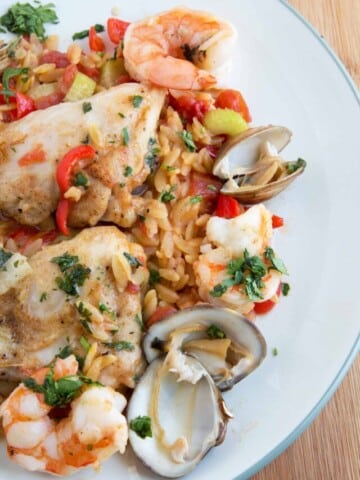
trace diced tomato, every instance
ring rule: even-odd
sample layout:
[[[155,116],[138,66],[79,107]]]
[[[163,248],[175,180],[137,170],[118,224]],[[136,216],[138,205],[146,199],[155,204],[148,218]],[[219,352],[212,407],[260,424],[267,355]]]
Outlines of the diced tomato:
[[[59,91],[64,97],[70,88],[78,71],[78,69],[76,65],[70,64],[72,65],[67,66],[64,71],[62,76],[58,83],[59,87]]]
[[[70,233],[67,224],[67,219],[68,219],[70,203],[68,199],[62,198],[61,198],[58,204],[56,212],[56,223],[60,232],[67,236]]]
[[[124,37],[126,30],[130,24],[131,23],[115,18],[109,18],[107,21],[107,30],[109,38],[111,42],[118,45]]]
[[[70,63],[67,57],[66,53],[64,53],[54,50],[41,54],[43,55],[40,58],[40,64],[49,63],[54,63],[56,66],[56,68],[63,68],[67,67]]]
[[[45,109],[51,106],[59,104],[64,98],[65,97],[65,93],[64,93],[59,90],[58,90],[50,94],[40,97],[34,100],[35,105],[37,110],[44,109]]]
[[[173,307],[169,306],[166,306],[162,307],[158,307],[155,311],[150,317],[146,323],[146,326],[149,327],[154,324],[160,321],[169,316],[177,311],[177,309]]]
[[[192,121],[194,117],[198,119],[201,123],[205,114],[210,108],[209,104],[203,100],[197,100],[194,96],[190,95],[182,95],[176,98],[170,95],[169,101],[171,106],[178,111],[181,116],[188,122]]]
[[[86,75],[95,81],[98,82],[100,78],[100,69],[99,69],[95,67],[91,68],[92,67],[86,67],[80,64],[77,65],[79,71],[84,74]]]
[[[245,208],[234,198],[230,196],[219,194],[217,206],[213,215],[228,219],[236,217],[245,212]]]
[[[215,102],[215,105],[217,108],[230,109],[240,113],[247,122],[251,122],[252,119],[250,114],[249,109],[242,95],[239,91],[235,90],[228,89],[222,91],[218,96]]]
[[[284,219],[281,217],[276,215],[272,215],[272,228],[278,228],[283,226],[284,224]]]
[[[192,171],[190,175],[190,181],[188,195],[193,196],[201,195],[204,198],[217,198],[219,192],[222,186],[222,182],[214,176],[200,173]]]
[[[96,32],[94,26],[91,26],[89,30],[89,47],[92,51],[99,52],[104,52],[105,50],[105,44],[103,40]]]
[[[16,92],[16,99],[17,115],[17,119],[18,119],[22,118],[36,109],[35,104],[32,98],[22,93],[18,92]]]
[[[45,162],[46,160],[46,155],[41,145],[39,145],[32,150],[21,157],[18,161],[18,165],[21,166],[26,166]]]
[[[260,302],[255,302],[254,306],[254,310],[256,314],[260,315],[265,314],[272,310],[276,304],[276,303],[271,300],[266,300],[268,301]]]
[[[19,249],[21,249],[28,241],[31,238],[39,232],[37,228],[29,226],[21,226],[14,231],[10,234],[10,238],[14,241]]]
[[[88,145],[80,145],[73,148],[67,152],[57,166],[56,175],[57,182],[61,193],[65,193],[69,189],[71,185],[70,181],[73,168],[80,160],[89,159],[89,160],[94,158],[96,154],[95,150],[92,146]]]
[[[128,282],[126,289],[127,292],[131,294],[136,294],[140,292],[140,286],[135,284],[131,282]]]

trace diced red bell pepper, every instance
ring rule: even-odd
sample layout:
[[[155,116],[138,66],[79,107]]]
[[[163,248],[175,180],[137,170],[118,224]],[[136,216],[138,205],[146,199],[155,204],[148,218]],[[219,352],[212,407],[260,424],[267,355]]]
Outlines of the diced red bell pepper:
[[[201,122],[205,114],[210,108],[209,104],[203,100],[197,100],[193,95],[187,94],[189,95],[182,95],[178,97],[174,97],[170,95],[169,102],[172,107],[182,116],[186,122],[192,122],[193,118],[197,118]]]
[[[213,215],[228,219],[236,217],[245,212],[245,210],[243,206],[239,204],[239,202],[234,198],[230,196],[219,194],[217,206]]]
[[[281,217],[276,215],[272,215],[272,228],[279,228],[283,226],[284,224],[284,219]]]
[[[68,217],[69,213],[69,209],[70,203],[68,199],[62,198],[61,198],[58,204],[56,212],[56,223],[60,232],[67,236],[70,233],[67,224]]]
[[[109,18],[107,21],[107,30],[109,38],[111,42],[118,45],[124,37],[126,30],[130,24],[131,23],[115,18]]]
[[[67,57],[66,53],[61,52],[54,50],[53,50],[42,54],[39,62],[41,64],[50,63],[54,63],[56,66],[56,68],[63,68],[67,67],[70,63]]]
[[[46,161],[46,155],[41,145],[39,145],[21,157],[18,161],[18,165],[21,166],[27,166],[35,164],[42,163]]]
[[[97,34],[95,29],[93,25],[89,30],[89,47],[92,51],[99,52],[104,52],[105,50],[105,44],[102,38]]]
[[[67,152],[57,166],[56,175],[57,182],[61,193],[65,193],[69,189],[71,185],[70,181],[73,168],[80,160],[87,159],[91,160],[91,159],[95,158],[96,152],[92,146],[88,145],[80,145],[73,148]]]
[[[146,326],[149,327],[154,324],[160,321],[169,316],[177,311],[177,309],[173,307],[169,306],[165,306],[161,307],[158,307],[155,311],[150,317],[146,323]]]
[[[98,82],[100,78],[100,69],[99,69],[95,67],[87,67],[80,64],[77,65],[79,71],[92,79],[96,82]]]
[[[265,314],[272,310],[276,304],[276,303],[271,300],[266,300],[268,301],[260,302],[255,302],[254,306],[254,310],[256,314],[260,315]]]
[[[32,98],[22,93],[18,92],[17,91],[15,96],[16,98],[17,120],[18,119],[22,118],[33,111],[37,110],[36,109],[34,101]]]
[[[251,122],[252,120],[248,107],[242,95],[239,91],[235,90],[228,89],[222,91],[218,96],[215,102],[215,105],[217,108],[230,109],[240,113],[247,122]]]

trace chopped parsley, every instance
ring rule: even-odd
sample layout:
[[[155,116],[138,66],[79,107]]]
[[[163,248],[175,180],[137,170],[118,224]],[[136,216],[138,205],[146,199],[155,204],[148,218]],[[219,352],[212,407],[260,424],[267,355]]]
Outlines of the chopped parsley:
[[[153,286],[160,281],[160,275],[158,271],[154,269],[150,269],[149,281],[149,285],[152,286]]]
[[[133,170],[131,166],[127,165],[124,169],[124,176],[127,177],[131,176],[133,172]]]
[[[216,297],[220,297],[226,292],[228,287],[225,285],[221,284],[217,284],[210,292],[210,295],[215,298]]]
[[[72,40],[80,40],[88,37],[89,35],[89,29],[87,29],[82,31],[74,33],[72,37]],[[105,29],[103,25],[99,24],[95,24],[94,27],[95,31],[98,33],[104,32]]]
[[[91,346],[87,339],[83,336],[81,336],[79,341],[82,347],[87,351],[89,351],[89,350]]]
[[[144,324],[142,320],[142,319],[139,314],[136,314],[135,316],[135,320],[136,322],[139,326],[142,332],[143,330],[144,332]]]
[[[73,183],[76,186],[82,186],[86,188],[87,188],[88,180],[88,178],[81,172],[79,172],[75,175]]]
[[[109,348],[115,349],[118,351],[124,351],[122,350],[128,351],[132,351],[136,348],[134,346],[131,342],[125,341],[116,341],[114,342],[104,343],[105,346]]]
[[[54,372],[52,368],[46,376],[43,384],[39,384],[34,378],[26,378],[23,382],[27,388],[35,392],[44,394],[44,400],[47,405],[61,407],[70,403],[78,396],[80,395],[82,387],[86,384],[100,386],[101,384],[93,381],[88,377],[76,375],[70,375],[62,377],[56,380],[54,378]]]
[[[13,255],[13,253],[7,251],[2,248],[0,248],[0,268],[2,268],[5,264]]]
[[[273,268],[281,273],[288,275],[288,272],[283,261],[279,258],[276,258],[275,255],[274,251],[271,247],[267,247],[264,255],[266,259],[270,261],[271,267],[269,268]]]
[[[2,83],[3,87],[2,92],[7,103],[9,99],[9,96],[13,96],[14,94],[10,88],[9,82],[11,78],[16,77],[20,75],[26,75],[30,69],[26,68],[13,68],[9,67],[4,70],[4,71],[2,75]]]
[[[290,291],[290,287],[289,283],[283,283],[282,286],[282,293],[284,296],[288,296],[288,295]]]
[[[133,103],[134,108],[138,108],[141,104],[143,100],[143,97],[139,95],[135,95],[132,100],[132,105]]]
[[[79,312],[80,316],[80,322],[81,324],[88,333],[92,334],[92,330],[90,326],[91,320],[91,312],[84,306],[83,302],[80,302],[76,304],[77,311]]]
[[[40,301],[41,303],[47,300],[48,296],[48,293],[46,292],[42,292],[42,294],[40,296]]]
[[[160,167],[164,170],[168,172],[176,171],[177,167],[170,165],[169,165],[164,164]]]
[[[291,174],[301,168],[305,168],[306,166],[306,162],[304,159],[300,158],[298,158],[296,162],[288,162],[286,166],[288,174]]]
[[[127,260],[130,265],[136,268],[137,268],[143,265],[136,257],[132,255],[127,252],[123,252],[123,254]]]
[[[102,313],[108,313],[113,320],[115,319],[115,312],[111,309],[105,304],[101,302],[99,302],[99,311]]]
[[[226,336],[225,332],[215,325],[213,323],[207,330],[207,334],[210,339],[222,339],[226,338]]]
[[[129,143],[130,138],[129,137],[128,129],[125,126],[122,130],[123,142],[123,146],[127,146]]]
[[[278,350],[275,346],[272,351],[273,356],[277,356],[278,354]]]
[[[141,438],[144,439],[147,437],[152,437],[151,420],[149,416],[138,416],[130,421],[129,428],[133,431]]]
[[[178,133],[178,134],[183,141],[188,151],[193,152],[197,151],[196,150],[196,146],[193,139],[191,132],[187,131],[188,130],[183,130],[183,131]]]
[[[79,257],[70,255],[67,251],[63,255],[56,257],[52,258],[50,262],[57,264],[64,275],[61,277],[56,277],[55,280],[58,287],[62,290],[69,295],[75,296],[79,294],[79,287],[81,287],[89,276],[91,272],[91,269],[79,263]]]
[[[122,112],[118,112],[118,116],[121,118],[125,118],[125,116]]]
[[[82,109],[85,114],[91,111],[92,110],[92,106],[91,102],[83,102],[82,107]]]
[[[63,347],[56,356],[58,358],[64,359],[68,357],[73,354],[73,352],[70,345],[68,344]]]
[[[172,186],[169,190],[163,190],[160,195],[159,200],[164,203],[167,203],[175,199],[176,198],[174,194],[172,193],[176,188],[176,186]]]
[[[27,35],[34,32],[42,41],[46,38],[44,24],[49,23],[55,24],[59,21],[56,13],[54,9],[55,5],[51,3],[35,7],[28,3],[20,3],[18,2],[8,9],[6,13],[0,17],[0,24],[10,32],[19,35]]]
[[[154,145],[157,143],[155,138],[150,137],[148,143],[148,151],[146,155],[144,160],[146,165],[148,165],[150,169],[150,170],[152,174],[155,170],[156,163],[158,158],[158,153],[160,152],[160,148]]]
[[[196,195],[198,196],[192,196],[189,201],[190,204],[194,204],[201,203],[203,199],[204,198],[200,195]]]

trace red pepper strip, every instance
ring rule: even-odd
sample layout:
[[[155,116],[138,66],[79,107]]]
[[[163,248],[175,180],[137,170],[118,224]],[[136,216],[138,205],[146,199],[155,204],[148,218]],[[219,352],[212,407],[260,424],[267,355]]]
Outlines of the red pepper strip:
[[[16,91],[15,99],[16,97],[16,101],[17,119],[18,119],[22,118],[33,111],[37,110],[36,109],[34,101],[32,98],[24,94],[17,92]]]
[[[118,45],[124,37],[126,30],[130,24],[131,23],[115,18],[109,18],[107,21],[107,30],[109,38],[111,42]]]
[[[71,184],[70,180],[72,171],[74,167],[80,160],[87,159],[91,160],[95,157],[96,153],[95,149],[89,145],[80,145],[69,150],[64,156],[57,166],[56,175],[57,182],[61,193],[63,194],[70,188]]]
[[[174,307],[169,306],[166,306],[162,307],[158,307],[155,311],[150,317],[146,323],[146,326],[149,327],[155,323],[159,322],[160,321],[169,316],[177,311]]]
[[[235,198],[228,196],[220,194],[218,200],[217,206],[213,215],[228,219],[233,218],[238,216],[244,212],[244,208],[238,202]]]
[[[70,201],[68,199],[62,198],[59,202],[57,207],[56,214],[56,223],[60,232],[67,236],[70,233],[67,225],[67,221],[69,212]]]
[[[36,164],[42,163],[46,161],[46,155],[41,145],[37,145],[34,149],[27,153],[22,156],[18,161],[18,165],[22,167],[22,166],[26,166]]]
[[[272,228],[278,228],[283,226],[284,224],[284,219],[281,217],[276,215],[272,215]]]
[[[269,300],[262,302],[255,302],[254,307],[254,309],[255,313],[260,315],[268,313],[277,303],[270,299]],[[279,286],[276,292],[277,297],[279,297],[281,293],[281,284],[279,284]]]
[[[103,40],[96,32],[94,26],[91,26],[89,30],[89,48],[93,51],[97,52],[101,52],[105,51],[105,44]]]
[[[73,168],[78,161],[85,159],[92,159],[95,157],[96,153],[95,149],[89,145],[81,145],[71,149],[70,151],[66,153],[58,165],[56,172],[56,177],[60,192],[61,192],[61,198],[58,205],[56,213],[56,220],[59,230],[65,235],[69,235],[69,230],[67,226],[67,221],[69,210],[70,202],[62,196],[71,187],[71,175]]]

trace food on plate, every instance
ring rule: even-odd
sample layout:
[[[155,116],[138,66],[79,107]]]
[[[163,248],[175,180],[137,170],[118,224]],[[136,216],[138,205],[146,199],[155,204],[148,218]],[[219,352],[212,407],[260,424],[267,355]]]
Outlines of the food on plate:
[[[228,309],[217,308],[209,305],[199,305],[173,314],[164,321],[157,323],[149,328],[143,342],[144,353],[149,364],[161,354],[172,352],[168,360],[169,365],[173,359],[178,366],[178,350],[200,361],[212,377],[217,387],[223,391],[228,390],[258,367],[266,355],[266,342],[262,335],[253,323]]]
[[[117,451],[124,453],[128,438],[128,428],[122,412],[127,403],[125,397],[111,388],[103,386],[78,373],[78,362],[73,354],[64,359],[57,358],[51,366],[36,371],[22,382],[2,404],[0,408],[9,456],[13,461],[28,470],[45,472],[60,475],[69,475],[84,467],[90,466],[97,467],[110,456]]]
[[[279,154],[291,140],[292,132],[285,127],[269,125],[270,126],[250,128],[238,135],[230,137],[219,150],[213,170],[214,174],[227,180],[221,189],[222,193],[235,197],[240,201],[246,204],[252,204],[262,202],[270,199],[285,189],[300,175],[304,172],[307,163],[301,158],[294,162],[284,162]]]
[[[0,296],[0,366],[3,378],[8,373],[14,378],[16,368],[20,379],[24,372],[42,367],[50,363],[59,350],[67,348],[83,358],[89,347],[95,360],[87,372],[92,378],[115,388],[134,387],[136,376],[142,372],[144,366],[140,344],[142,335],[141,328],[141,290],[147,281],[148,275],[143,248],[137,244],[129,241],[116,227],[108,226],[83,230],[71,240],[48,246],[29,258],[0,249],[0,256],[9,258],[2,264],[1,279],[9,285],[9,289]],[[14,284],[11,280],[19,268],[23,271],[22,278]]]
[[[131,24],[127,29],[124,38],[124,50],[125,66],[131,77],[138,81],[152,84],[167,88],[182,90],[201,90],[214,86],[217,81],[215,76],[209,73],[223,65],[231,56],[231,51],[236,39],[236,31],[232,25],[206,12],[201,12],[183,8],[175,8],[169,11],[159,14]]]
[[[68,177],[62,197],[71,203],[68,220],[70,225],[80,227],[97,224],[100,220],[111,221],[122,226],[130,226],[135,221],[138,198],[131,195],[132,190],[143,183],[150,171],[148,166],[143,160],[147,153],[149,139],[153,137],[164,98],[164,92],[135,83],[118,86],[93,96],[87,104],[88,112],[84,111],[84,101],[68,102],[34,112],[19,121],[4,125],[0,132],[0,210],[20,223],[28,225],[38,225],[55,211],[60,201],[61,181]],[[135,97],[142,97],[141,104],[135,109],[132,102]],[[79,185],[75,178],[80,175],[86,182],[86,187]],[[63,158],[72,151],[72,158]],[[86,148],[84,156],[78,149]]]
[[[212,447],[222,442],[231,416],[219,391],[227,391],[257,368],[266,355],[266,342],[252,321],[271,310],[290,288],[283,278],[289,272],[271,244],[274,231],[286,223],[263,202],[280,192],[304,171],[305,161],[284,162],[279,154],[291,139],[291,130],[281,126],[251,127],[251,113],[241,91],[218,86],[219,73],[229,62],[237,33],[230,23],[206,12],[177,8],[132,22],[114,17],[74,33],[66,52],[59,51],[57,36],[46,36],[44,24],[58,22],[52,5],[31,7],[17,2],[0,20],[3,27],[22,36],[0,47],[0,398],[0,410],[10,457],[24,468],[67,476],[85,466],[97,467],[111,454],[124,451],[128,437],[137,456],[160,476],[177,477],[189,473]],[[127,420],[121,413],[128,399]]]

